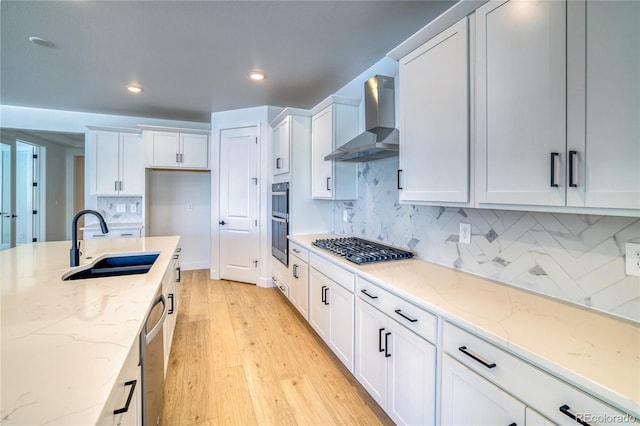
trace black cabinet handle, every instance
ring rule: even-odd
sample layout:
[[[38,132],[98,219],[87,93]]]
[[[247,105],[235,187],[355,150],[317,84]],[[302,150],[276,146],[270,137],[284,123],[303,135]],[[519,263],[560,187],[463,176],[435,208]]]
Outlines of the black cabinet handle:
[[[329,287],[325,286],[323,286],[323,296],[324,300],[323,301],[325,305],[329,305],[328,296]]]
[[[327,184],[326,189],[329,191],[331,191],[330,184],[330,179],[332,178],[328,177],[326,179],[326,186]]]
[[[170,299],[171,302],[170,307],[167,313],[169,315],[174,313],[174,294],[172,293],[170,294],[169,294],[167,298]]]
[[[120,236],[122,237],[126,237],[133,236],[133,233],[121,233]]]
[[[297,254],[301,253],[299,252],[301,251],[295,248],[293,248],[292,251]]]
[[[388,351],[389,344],[388,342],[388,338],[391,334],[392,333],[389,332],[385,333],[385,347],[384,351],[385,353],[385,357],[391,357],[391,355]]]
[[[559,406],[559,411],[566,415],[576,422],[584,426],[591,426],[591,425],[583,420],[574,412],[571,409],[568,405],[565,404],[560,407]]]
[[[177,283],[181,282],[181,267],[176,267],[177,272],[178,274],[176,280]]]
[[[369,293],[368,293],[366,289],[362,289],[361,292],[362,293],[369,297],[369,298],[373,299],[377,299],[379,297],[374,295],[373,295]]]
[[[403,189],[400,184],[400,176],[403,171],[402,169],[398,169],[397,172],[397,188],[398,190],[402,190]]]
[[[124,386],[131,386],[127,400],[124,407],[116,410],[114,410],[114,415],[115,415],[127,412],[128,410],[133,396],[137,381],[136,380],[132,380],[132,381],[125,382]]]
[[[460,347],[459,348],[459,352],[460,351],[466,355],[490,369],[496,367],[496,364],[491,362],[487,361],[480,356],[468,350],[466,346],[462,346]]]
[[[386,329],[384,328],[380,328],[379,331],[379,340],[378,344],[379,348],[379,352],[384,352],[385,350],[382,346],[382,332]]]
[[[514,422],[508,425],[509,426],[517,426],[517,423]]]
[[[559,186],[557,182],[556,181],[556,175],[555,171],[556,167],[556,158],[559,157],[559,153],[555,152],[552,152],[550,158],[550,168],[551,172],[550,185],[552,187],[557,187]]]
[[[297,264],[293,264],[293,272],[292,270],[293,276],[294,278],[298,279],[300,278],[297,273],[298,267],[298,265]]]
[[[276,159],[276,169],[280,169],[281,168],[280,165],[281,158],[279,157],[277,158]]]
[[[394,312],[402,317],[407,320],[413,323],[418,321],[418,319],[416,318],[411,317],[402,312],[401,309],[396,309]]]
[[[575,181],[575,163],[577,155],[577,151],[569,151],[569,186],[572,187],[576,187],[578,186],[576,182]]]

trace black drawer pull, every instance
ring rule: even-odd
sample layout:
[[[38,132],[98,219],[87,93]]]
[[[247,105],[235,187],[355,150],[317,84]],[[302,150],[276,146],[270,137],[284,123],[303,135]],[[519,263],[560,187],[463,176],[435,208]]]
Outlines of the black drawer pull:
[[[386,329],[384,328],[380,328],[379,331],[379,352],[384,352],[385,350],[382,346],[382,332]]]
[[[559,411],[569,417],[576,422],[584,426],[591,426],[591,425],[580,418],[579,415],[572,411],[570,407],[565,404],[560,407],[559,406]]]
[[[577,151],[569,151],[569,186],[572,187],[578,187],[578,185],[575,181],[575,162],[577,154]]]
[[[167,313],[169,315],[174,313],[174,294],[172,293],[167,296],[170,300],[171,302],[170,307]]]
[[[400,176],[403,171],[402,169],[398,169],[397,172],[397,188],[398,190],[402,190],[403,188],[400,183]]]
[[[377,299],[378,297],[379,296],[372,295],[369,293],[368,293],[366,289],[362,289],[361,292],[362,293],[369,297],[369,298],[373,299]]]
[[[391,334],[392,333],[389,332],[385,333],[385,347],[384,351],[385,353],[385,357],[391,357],[391,355],[388,351],[389,344],[388,339],[388,338]]]
[[[127,400],[124,407],[116,410],[114,410],[114,415],[115,415],[127,412],[128,410],[133,396],[137,381],[136,380],[132,380],[124,383],[124,386],[131,386]]]
[[[460,349],[459,350],[466,355],[480,363],[486,367],[490,369],[496,367],[496,363],[489,362],[484,359],[480,356],[468,350],[466,346],[462,346],[458,348]]]
[[[325,305],[329,305],[330,304],[328,299],[328,295],[329,287],[325,286],[323,286],[323,295],[324,299],[323,301]]]
[[[550,186],[553,187],[557,187],[559,186],[557,182],[556,181],[556,172],[555,174],[556,166],[556,158],[559,157],[559,153],[555,152],[552,152],[550,158]]]
[[[327,191],[331,191],[330,183],[330,179],[332,178],[328,177],[326,179],[326,187]]]
[[[121,233],[120,236],[123,237],[132,236],[135,234],[131,233]]]
[[[514,422],[508,425],[509,426],[517,426],[517,423]]]
[[[300,254],[300,250],[299,250],[295,248],[293,248],[292,251],[297,254]]]
[[[394,312],[402,317],[407,320],[413,323],[418,321],[418,319],[416,318],[411,317],[401,311],[401,309],[396,309]]]
[[[176,282],[181,282],[181,267],[176,267],[177,275]]]

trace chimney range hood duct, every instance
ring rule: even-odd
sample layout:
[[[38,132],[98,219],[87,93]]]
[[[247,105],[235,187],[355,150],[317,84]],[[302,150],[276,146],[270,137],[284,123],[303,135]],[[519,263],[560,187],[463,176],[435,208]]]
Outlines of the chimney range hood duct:
[[[375,75],[364,83],[365,119],[366,131],[354,138],[325,157],[325,160],[330,160],[356,162],[363,162],[381,159],[399,155],[399,133],[395,126],[395,99],[394,78],[380,75]]]

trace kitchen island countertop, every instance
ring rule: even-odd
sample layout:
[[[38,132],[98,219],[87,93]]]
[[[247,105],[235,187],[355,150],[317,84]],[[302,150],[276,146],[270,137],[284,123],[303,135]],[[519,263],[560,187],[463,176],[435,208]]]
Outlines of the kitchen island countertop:
[[[62,275],[75,268],[69,267],[70,241],[26,244],[0,253],[1,307],[1,377],[0,421],[3,425],[22,424],[42,424],[87,425],[96,423],[115,383],[117,377],[130,350],[137,342],[144,320],[180,239],[178,236],[82,241],[81,267],[106,254],[117,253],[160,252],[159,257],[149,272],[145,274],[70,281],[62,281]]]
[[[415,259],[376,263],[360,266],[311,245],[316,239],[340,237],[330,234],[290,235],[290,240],[300,244],[319,255],[337,262],[364,278],[424,308],[472,331],[490,341],[528,360],[541,368],[565,379],[640,419],[640,324],[540,295],[512,286],[433,263]]]

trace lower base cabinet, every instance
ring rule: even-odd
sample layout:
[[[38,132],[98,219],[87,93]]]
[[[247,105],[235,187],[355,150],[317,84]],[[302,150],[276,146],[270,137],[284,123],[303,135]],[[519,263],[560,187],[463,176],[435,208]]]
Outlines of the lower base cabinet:
[[[358,380],[392,419],[396,424],[433,425],[435,420],[435,383],[436,349],[432,344],[399,324],[377,309],[358,298],[356,302],[356,364],[355,375]]]
[[[179,263],[180,249],[177,249],[162,281],[163,293],[167,303],[167,316],[163,327],[164,357],[164,372],[166,377],[173,336],[177,320],[180,297],[179,282],[180,284],[180,268]]]

